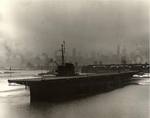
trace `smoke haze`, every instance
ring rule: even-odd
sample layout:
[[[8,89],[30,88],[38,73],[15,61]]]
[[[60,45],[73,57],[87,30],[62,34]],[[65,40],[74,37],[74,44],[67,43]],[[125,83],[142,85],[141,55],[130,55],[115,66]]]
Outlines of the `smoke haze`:
[[[126,0],[85,0],[12,0],[2,0],[0,3],[0,59],[0,65],[6,64],[10,60],[12,61],[9,63],[17,63],[14,60],[19,59],[21,64],[24,60],[28,60],[32,57],[46,53],[49,57],[53,57],[55,50],[57,50],[64,39],[66,41],[68,53],[70,53],[73,48],[75,48],[85,54],[89,52],[96,51],[107,55],[107,53],[116,53],[117,45],[121,45],[119,46],[127,49],[127,53],[139,53],[144,55],[148,53],[149,47],[149,9],[149,4],[148,0],[143,1],[141,0],[134,0],[130,1]]]

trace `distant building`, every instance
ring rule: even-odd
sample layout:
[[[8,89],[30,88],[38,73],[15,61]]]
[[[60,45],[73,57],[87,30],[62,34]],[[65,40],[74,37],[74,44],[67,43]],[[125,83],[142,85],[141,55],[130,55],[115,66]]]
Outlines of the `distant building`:
[[[121,56],[120,51],[120,45],[117,45],[117,55],[116,53],[117,57],[117,60],[116,60],[120,65],[120,59],[121,61],[120,56]]]

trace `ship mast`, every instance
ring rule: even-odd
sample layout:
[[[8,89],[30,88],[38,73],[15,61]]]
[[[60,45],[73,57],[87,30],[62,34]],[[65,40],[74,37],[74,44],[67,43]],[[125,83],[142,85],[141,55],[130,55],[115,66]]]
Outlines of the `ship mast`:
[[[62,65],[66,64],[65,63],[65,56],[64,58],[65,50],[65,41],[63,41],[63,44],[61,46],[62,58]]]

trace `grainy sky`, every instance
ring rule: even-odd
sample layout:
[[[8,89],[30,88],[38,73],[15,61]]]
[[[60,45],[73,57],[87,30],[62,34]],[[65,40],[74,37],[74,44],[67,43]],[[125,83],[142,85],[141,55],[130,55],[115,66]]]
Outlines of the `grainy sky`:
[[[127,48],[127,51],[132,52],[139,46],[143,47],[145,50],[148,49],[149,44],[149,9],[150,5],[148,0],[0,0],[0,57],[1,59],[5,58],[12,53],[25,55],[34,54],[39,54],[45,52],[51,56],[61,43],[63,39],[66,41],[68,50],[70,50],[74,47],[80,50],[84,53],[85,52],[94,50],[99,51],[111,51],[115,53],[118,44],[122,46]]]

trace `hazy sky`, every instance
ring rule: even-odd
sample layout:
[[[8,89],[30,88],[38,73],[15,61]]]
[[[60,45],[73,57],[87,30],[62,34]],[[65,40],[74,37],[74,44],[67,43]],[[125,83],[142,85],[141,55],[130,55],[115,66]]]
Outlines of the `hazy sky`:
[[[149,9],[150,5],[148,0],[0,0],[0,58],[7,56],[11,53],[20,53],[24,55],[31,53],[39,54],[45,52],[49,54],[53,54],[54,50],[58,49],[58,47],[63,40],[65,40],[67,44],[68,50],[70,50],[74,47],[84,52],[95,50],[101,50],[116,51],[117,44],[123,45],[130,51],[135,50],[136,46],[140,44],[143,39],[148,45],[149,31]],[[143,43],[142,46],[145,47],[146,43]]]

